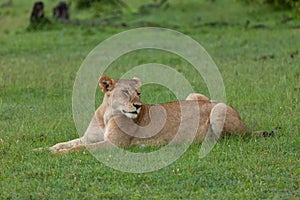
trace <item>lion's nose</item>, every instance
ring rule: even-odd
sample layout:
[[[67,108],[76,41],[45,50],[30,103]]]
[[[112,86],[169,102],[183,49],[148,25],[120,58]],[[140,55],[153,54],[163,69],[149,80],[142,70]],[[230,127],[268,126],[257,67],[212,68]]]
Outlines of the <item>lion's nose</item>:
[[[135,103],[133,104],[136,109],[137,109],[141,108],[142,104],[140,103]]]

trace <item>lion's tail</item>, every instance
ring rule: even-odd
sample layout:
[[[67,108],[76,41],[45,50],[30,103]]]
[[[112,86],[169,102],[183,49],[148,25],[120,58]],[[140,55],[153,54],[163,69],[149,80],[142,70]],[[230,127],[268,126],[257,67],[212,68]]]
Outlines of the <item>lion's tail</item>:
[[[252,136],[257,137],[274,137],[278,131],[278,130],[282,128],[280,127],[276,127],[274,130],[270,131],[264,131],[266,130],[260,131],[252,131],[251,134]]]
[[[255,137],[271,137],[275,136],[275,132],[273,131],[255,131],[251,132],[251,135]]]

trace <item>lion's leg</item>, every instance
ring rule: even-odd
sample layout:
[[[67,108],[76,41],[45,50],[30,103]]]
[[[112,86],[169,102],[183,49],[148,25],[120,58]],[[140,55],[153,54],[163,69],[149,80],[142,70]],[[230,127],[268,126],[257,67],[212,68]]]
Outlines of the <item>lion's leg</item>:
[[[195,100],[204,101],[208,101],[212,103],[218,103],[214,100],[212,100],[205,96],[205,95],[197,93],[190,93],[186,99],[187,100]]]
[[[68,153],[72,152],[77,151],[85,147],[85,146],[84,144],[80,144],[75,146],[74,146],[70,148],[57,149],[50,151],[54,154],[59,154]]]
[[[102,130],[98,124],[95,116],[94,116],[91,121],[83,137],[82,137],[65,142],[59,143],[53,146],[48,148],[50,150],[54,153],[56,153],[59,151],[63,151],[67,152],[72,149],[72,151],[81,149],[85,144],[95,143],[104,140],[104,135]]]
[[[78,145],[71,148],[65,149],[60,149],[52,151],[53,154],[61,154],[74,152],[80,150],[84,148],[87,148],[89,150],[94,150],[100,148],[110,148],[114,145],[108,141],[100,141],[102,142],[98,142],[84,145],[85,144]]]
[[[231,134],[242,135],[251,132],[244,123],[241,119],[237,111],[231,107],[223,103],[217,103],[213,108],[210,114],[210,127],[216,138],[222,137],[227,134]]]
[[[210,115],[209,124],[209,133],[214,134],[212,135],[215,139],[219,139],[220,138],[223,131],[224,124],[225,124],[227,109],[227,105],[223,103],[219,103],[215,105],[211,111]]]
[[[49,150],[53,152],[58,151],[62,149],[67,149],[71,148],[75,146],[81,145],[83,143],[82,141],[82,137],[80,138],[74,139],[66,142],[62,142],[54,145],[50,147],[49,146]]]
[[[92,150],[100,148],[110,148],[114,146],[110,141],[106,140],[107,141],[96,142],[98,143],[89,144],[85,146],[87,149]]]
[[[109,125],[107,130],[108,132],[109,133],[105,133],[109,136],[103,141],[92,143],[82,143],[75,146],[73,146],[70,148],[56,149],[52,151],[52,153],[57,154],[68,153],[72,152],[77,151],[83,148],[86,148],[90,150],[94,150],[100,148],[109,148],[113,147],[113,143],[109,140],[112,139],[117,141],[114,141],[123,146],[128,146],[128,144],[124,145],[124,142],[128,141],[123,137],[120,135],[123,135],[122,131],[118,128],[109,129]]]
[[[127,146],[129,146],[130,142],[130,137],[121,130],[118,125],[114,119],[113,119],[108,122],[106,129],[106,133],[101,135],[101,137],[96,140],[95,139],[94,137],[92,141],[91,138],[86,142],[84,141],[84,137],[87,137],[87,134],[94,133],[95,129],[93,129],[94,127],[89,126],[88,130],[87,128],[87,132],[82,138],[82,142],[69,148],[55,149],[52,150],[52,153],[57,154],[73,152],[79,150],[83,148],[91,149],[91,150],[99,148],[108,148],[113,146],[113,144],[126,147]],[[94,125],[93,124],[92,121],[90,124]],[[104,135],[106,135],[105,139]]]
[[[214,101],[209,99],[209,98],[202,94],[196,93],[190,93],[186,99],[187,100],[196,100],[205,101],[209,101],[214,102]]]
[[[238,112],[233,108],[229,106],[227,106],[226,119],[223,129],[224,134],[229,134],[240,135],[251,134],[252,132],[245,124],[242,120]]]
[[[105,140],[104,139],[104,124],[101,128],[96,118],[96,114],[92,119],[86,131],[85,132],[84,136],[82,137],[83,139],[83,143],[86,144],[93,143],[101,141]]]

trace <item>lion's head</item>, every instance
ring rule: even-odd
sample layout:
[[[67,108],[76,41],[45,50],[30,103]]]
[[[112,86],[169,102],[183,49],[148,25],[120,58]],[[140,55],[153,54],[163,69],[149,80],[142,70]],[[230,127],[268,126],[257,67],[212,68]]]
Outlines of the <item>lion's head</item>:
[[[138,78],[134,78],[130,80],[122,79],[114,80],[107,76],[101,76],[99,80],[99,85],[102,90],[105,94],[103,101],[107,103],[113,114],[118,114],[122,113],[129,118],[137,118],[143,104],[140,102],[140,93],[139,88],[141,85],[141,80]]]

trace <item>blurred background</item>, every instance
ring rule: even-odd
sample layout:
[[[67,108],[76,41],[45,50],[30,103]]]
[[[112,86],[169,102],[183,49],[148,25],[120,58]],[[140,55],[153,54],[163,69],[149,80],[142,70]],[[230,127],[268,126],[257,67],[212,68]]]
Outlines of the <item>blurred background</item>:
[[[300,199],[299,184],[299,145],[300,133],[299,129],[300,55],[300,0],[88,0],[45,0],[41,1],[29,0],[0,0],[0,176],[0,199]],[[78,137],[72,114],[72,95],[74,83],[78,69],[88,54],[102,41],[118,33],[135,28],[148,26],[169,28],[183,33],[194,39],[203,46],[218,66],[225,85],[227,103],[236,108],[247,125],[254,130],[277,130],[275,138],[248,138],[232,137],[220,140],[211,153],[203,159],[199,160],[199,144],[192,145],[184,155],[170,166],[156,172],[145,174],[131,174],[119,172],[101,164],[85,150],[72,154],[56,156],[43,152],[33,152],[34,148],[49,146]],[[119,78],[134,66],[154,62],[170,66],[187,78],[196,92],[209,96],[209,92],[203,79],[188,62],[179,56],[158,50],[145,49],[126,54],[111,64],[104,74],[114,78]],[[177,100],[171,91],[160,85],[142,85],[142,102],[153,104]],[[103,95],[98,88],[96,92],[95,108],[101,103]],[[151,151],[151,148],[137,148],[132,151]]]

